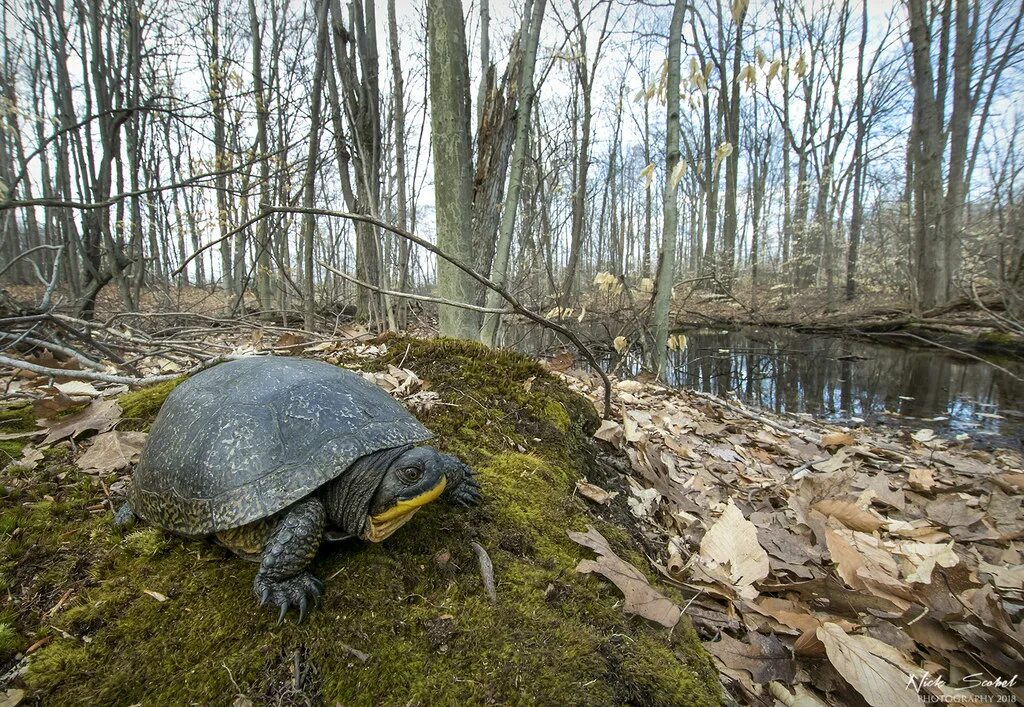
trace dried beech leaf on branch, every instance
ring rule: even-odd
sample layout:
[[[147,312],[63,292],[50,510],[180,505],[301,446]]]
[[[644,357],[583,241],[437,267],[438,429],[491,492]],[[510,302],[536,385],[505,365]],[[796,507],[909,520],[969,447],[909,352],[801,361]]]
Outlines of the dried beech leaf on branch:
[[[617,556],[599,531],[589,525],[586,533],[567,531],[570,538],[575,542],[594,551],[598,554],[597,560],[581,560],[575,571],[582,573],[597,573],[607,578],[622,591],[624,598],[623,610],[627,613],[639,615],[669,628],[675,627],[682,613],[678,606],[651,586],[645,576],[636,567]]]
[[[728,568],[726,574],[729,582],[744,598],[753,598],[758,594],[752,585],[768,576],[770,569],[768,555],[758,542],[756,526],[744,517],[741,511],[730,499],[723,513],[707,532],[700,544],[700,559],[703,566],[715,576],[718,570]]]

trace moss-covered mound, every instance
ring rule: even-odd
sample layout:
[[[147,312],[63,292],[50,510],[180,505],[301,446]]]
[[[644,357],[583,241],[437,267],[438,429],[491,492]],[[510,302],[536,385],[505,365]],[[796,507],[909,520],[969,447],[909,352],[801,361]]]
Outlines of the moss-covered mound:
[[[588,434],[597,422],[591,407],[529,359],[461,342],[393,339],[377,367],[400,363],[418,373],[442,399],[420,417],[438,436],[437,445],[460,456],[478,471],[484,495],[483,506],[467,513],[432,505],[381,546],[347,542],[325,548],[312,569],[326,583],[326,594],[304,624],[277,625],[272,611],[258,609],[251,589],[255,567],[205,543],[174,538],[149,528],[121,536],[112,528],[102,480],[79,473],[58,449],[32,473],[9,467],[0,479],[0,674],[16,663],[20,653],[32,652],[22,682],[30,698],[48,704],[223,704],[238,703],[381,705],[496,703],[586,704],[718,704],[716,673],[685,620],[670,632],[620,612],[621,594],[603,579],[573,572],[578,560],[590,553],[570,542],[565,533],[594,521],[571,491],[589,460]],[[489,602],[470,542],[486,547],[493,562],[498,601]],[[642,563],[624,531],[597,523],[622,555]],[[157,408],[136,395],[134,415],[152,416]]]

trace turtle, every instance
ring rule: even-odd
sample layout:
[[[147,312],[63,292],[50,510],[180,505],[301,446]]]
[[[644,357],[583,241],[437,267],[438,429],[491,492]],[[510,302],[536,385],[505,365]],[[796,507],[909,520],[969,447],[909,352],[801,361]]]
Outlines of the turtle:
[[[324,587],[307,569],[323,541],[353,538],[380,543],[407,522],[422,506],[439,499],[465,508],[480,503],[479,485],[471,469],[457,458],[421,444],[433,435],[390,395],[358,374],[325,362],[292,357],[250,356],[215,365],[189,378],[171,391],[156,417],[115,523],[127,528],[139,520],[179,536],[211,539],[244,559],[259,563],[253,588],[260,605],[278,607],[280,624],[291,607],[297,608],[300,622]]]

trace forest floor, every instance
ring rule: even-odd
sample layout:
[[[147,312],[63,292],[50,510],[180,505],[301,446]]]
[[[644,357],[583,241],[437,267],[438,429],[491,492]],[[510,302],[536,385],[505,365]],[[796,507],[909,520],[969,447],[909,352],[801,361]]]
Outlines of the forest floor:
[[[0,477],[0,703],[233,701],[237,704],[511,702],[522,699],[589,704],[711,704],[721,699],[754,705],[908,705],[940,700],[991,702],[1019,700],[1024,643],[1023,460],[1018,452],[943,438],[931,431],[839,426],[765,413],[710,395],[633,380],[614,380],[612,419],[598,420],[604,394],[597,378],[563,356],[542,365],[523,356],[445,340],[377,339],[351,324],[314,336],[247,317],[225,324],[216,303],[203,315],[145,315],[115,319],[93,333],[99,342],[138,349],[130,362],[141,375],[170,377],[167,383],[133,392],[121,383],[79,380],[79,362],[37,351],[25,361],[67,369],[67,379],[7,369],[0,447],[8,461]],[[109,523],[162,398],[199,358],[267,353],[312,356],[360,370],[407,405],[438,437],[439,446],[464,458],[483,478],[485,505],[474,513],[426,512],[382,546],[324,553],[316,568],[328,585],[327,596],[306,624],[273,628],[273,617],[253,610],[250,566],[212,547],[143,529],[122,538]],[[470,541],[489,552],[498,601],[490,603]],[[197,310],[212,300],[186,293],[176,305]]]

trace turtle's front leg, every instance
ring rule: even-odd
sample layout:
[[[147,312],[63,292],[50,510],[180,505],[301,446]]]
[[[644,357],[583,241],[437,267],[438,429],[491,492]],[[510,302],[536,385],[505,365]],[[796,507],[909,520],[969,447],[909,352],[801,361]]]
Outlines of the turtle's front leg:
[[[287,611],[293,606],[298,608],[300,623],[304,618],[310,598],[314,599],[322,593],[322,584],[305,569],[316,554],[324,534],[326,513],[319,499],[309,498],[292,507],[282,518],[265,545],[253,587],[262,607],[268,603],[280,608],[278,623],[282,622]]]

